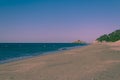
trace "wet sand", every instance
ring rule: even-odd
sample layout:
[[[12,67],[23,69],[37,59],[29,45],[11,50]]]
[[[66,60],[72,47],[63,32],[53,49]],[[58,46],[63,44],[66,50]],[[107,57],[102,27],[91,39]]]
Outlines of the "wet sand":
[[[104,44],[94,44],[84,47],[70,50],[53,54],[41,56],[36,57],[23,60],[21,60],[4,64],[0,64],[0,80],[120,80],[120,47],[112,46]]]

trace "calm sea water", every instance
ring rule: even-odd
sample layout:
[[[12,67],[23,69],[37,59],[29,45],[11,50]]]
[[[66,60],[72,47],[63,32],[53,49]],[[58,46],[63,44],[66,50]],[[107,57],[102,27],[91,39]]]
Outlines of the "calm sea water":
[[[77,47],[75,46],[79,47],[77,46],[81,47],[79,46],[84,46],[87,44],[81,44],[67,43],[0,43],[0,63],[8,62],[8,61],[16,59],[22,59],[22,58],[35,56],[47,53],[48,52],[63,50],[66,50],[72,47]]]

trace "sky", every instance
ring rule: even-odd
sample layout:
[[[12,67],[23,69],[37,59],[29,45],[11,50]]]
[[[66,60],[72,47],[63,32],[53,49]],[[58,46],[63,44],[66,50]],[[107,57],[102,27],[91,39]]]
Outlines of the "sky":
[[[72,42],[79,39],[87,42],[91,42],[93,41],[101,35],[110,33],[115,30],[120,29],[120,0],[0,0],[0,43],[13,42],[40,42]]]

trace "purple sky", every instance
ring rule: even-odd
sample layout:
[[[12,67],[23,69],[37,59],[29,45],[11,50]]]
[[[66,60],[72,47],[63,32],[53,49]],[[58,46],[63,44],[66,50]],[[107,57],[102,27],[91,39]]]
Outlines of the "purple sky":
[[[71,42],[79,39],[87,42],[91,42],[101,35],[107,33],[109,33],[117,29],[120,29],[120,0],[0,0],[0,42]]]

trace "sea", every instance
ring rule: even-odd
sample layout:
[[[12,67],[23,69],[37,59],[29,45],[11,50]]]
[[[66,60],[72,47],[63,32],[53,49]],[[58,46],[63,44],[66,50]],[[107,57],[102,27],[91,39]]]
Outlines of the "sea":
[[[18,60],[32,57],[42,55],[51,54],[57,51],[58,53],[58,51],[62,51],[72,49],[78,47],[82,47],[87,45],[88,44],[84,44],[68,43],[0,43],[0,64],[6,63],[9,62]]]

